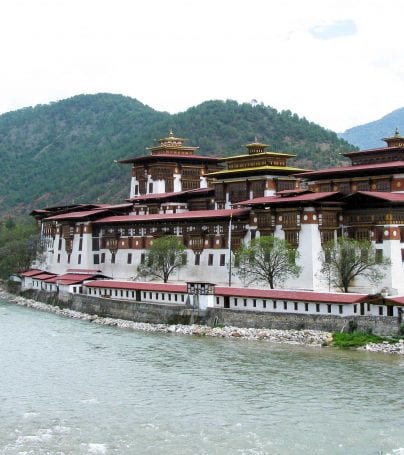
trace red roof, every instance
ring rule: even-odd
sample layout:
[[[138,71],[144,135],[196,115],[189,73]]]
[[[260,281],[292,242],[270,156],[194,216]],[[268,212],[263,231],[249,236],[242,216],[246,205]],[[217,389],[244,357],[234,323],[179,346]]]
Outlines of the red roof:
[[[396,305],[404,306],[404,296],[399,296],[395,297],[391,297],[384,299],[388,302],[390,302]]]
[[[289,197],[268,196],[256,198],[240,202],[239,204],[245,205],[268,204],[281,204],[285,202],[296,202],[315,201],[324,199],[330,196],[340,194],[337,192],[313,192]]]
[[[43,271],[38,269],[32,269],[21,273],[22,276],[28,277],[32,277],[46,272]]]
[[[95,288],[119,289],[149,291],[170,292],[187,293],[187,286],[184,284],[174,284],[160,283],[140,282],[126,281],[106,280],[97,280],[90,283],[86,283],[85,286]]]
[[[44,220],[55,220],[74,219],[82,219],[93,215],[100,214],[108,212],[108,209],[93,209],[93,210],[74,212],[66,213],[49,217]]]
[[[390,202],[404,202],[404,193],[383,192],[369,191],[356,191],[358,192],[352,194],[348,196],[346,196],[346,198],[355,196],[355,194],[361,194],[379,199]]]
[[[335,293],[325,293],[309,291],[295,291],[289,290],[267,289],[241,288],[216,287],[215,288],[215,295],[220,296],[226,296],[252,298],[287,300],[308,301],[322,303],[329,303],[352,304],[364,301],[369,297],[365,294]]]
[[[110,216],[96,220],[96,223],[104,223],[102,224],[115,223],[142,222],[148,221],[190,219],[207,218],[228,218],[246,215],[250,212],[248,208],[244,208],[242,209],[210,210],[189,211],[181,213],[169,214],[134,215],[126,215]]]
[[[307,172],[299,173],[295,173],[299,177],[305,177],[310,179],[314,177],[321,176],[326,174],[335,173],[340,173],[344,172],[355,173],[359,171],[383,169],[393,169],[400,168],[404,167],[404,161],[391,161],[393,162],[380,163],[376,163],[360,165],[353,165],[327,168],[319,170]]]
[[[123,203],[119,204],[97,204],[97,208],[98,207],[102,209],[110,209],[108,210],[115,209],[129,208],[133,207],[133,204],[129,203]]]
[[[44,272],[44,273],[37,275],[36,274],[33,278],[35,279],[44,280],[46,280],[56,276],[56,274],[52,273]]]
[[[55,276],[51,278],[44,280],[49,283],[66,284],[73,284],[80,283],[86,280],[90,280],[99,277],[99,274],[82,274],[66,273],[66,274]]]
[[[183,160],[194,161],[207,161],[218,162],[220,158],[210,156],[198,155],[167,154],[162,153],[160,154],[154,154],[120,160],[117,162],[122,163],[131,163],[149,161],[163,161],[165,160],[176,161],[178,162]]]
[[[149,194],[134,196],[128,200],[133,201],[140,201],[154,199],[167,199],[173,197],[187,195],[191,195],[195,194],[213,192],[213,188],[197,188],[199,189],[188,190],[176,192],[161,193]]]

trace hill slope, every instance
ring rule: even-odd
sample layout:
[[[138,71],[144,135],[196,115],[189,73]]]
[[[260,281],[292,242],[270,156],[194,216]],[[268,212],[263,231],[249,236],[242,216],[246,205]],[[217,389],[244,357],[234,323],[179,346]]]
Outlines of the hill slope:
[[[34,208],[55,204],[121,200],[128,196],[130,173],[128,166],[115,164],[114,160],[145,154],[145,147],[153,145],[155,140],[166,135],[171,127],[177,135],[189,138],[189,144],[199,146],[201,154],[225,156],[243,152],[243,145],[256,137],[270,144],[272,150],[297,153],[295,164],[309,169],[341,163],[340,151],[352,150],[352,146],[338,138],[336,134],[297,116],[289,111],[278,112],[274,109],[262,105],[256,106],[234,102],[209,101],[178,114],[173,115],[156,111],[134,99],[119,95],[99,94],[94,95],[81,95],[51,104],[18,110],[0,116],[0,152],[2,160],[2,170],[0,176],[0,216],[10,213],[25,213]]]
[[[400,108],[390,113],[378,120],[362,125],[351,128],[338,135],[349,143],[353,144],[361,149],[367,149],[383,147],[386,145],[381,139],[387,136],[392,136],[396,129],[399,128],[404,129],[404,108]]]

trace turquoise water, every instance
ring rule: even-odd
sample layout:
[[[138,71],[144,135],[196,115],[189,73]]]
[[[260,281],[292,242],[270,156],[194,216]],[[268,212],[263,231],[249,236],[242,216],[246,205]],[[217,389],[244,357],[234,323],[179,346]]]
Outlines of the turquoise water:
[[[0,306],[1,385],[0,390],[0,454],[309,454],[404,454],[404,357],[376,354],[270,344],[266,342],[214,339],[175,335],[134,332],[56,316],[2,302]]]

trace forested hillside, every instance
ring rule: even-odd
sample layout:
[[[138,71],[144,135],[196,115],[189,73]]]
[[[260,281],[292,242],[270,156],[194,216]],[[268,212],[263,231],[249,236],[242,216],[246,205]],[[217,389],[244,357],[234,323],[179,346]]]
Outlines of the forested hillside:
[[[143,155],[147,146],[154,145],[156,139],[163,137],[172,129],[176,135],[188,138],[190,145],[200,146],[200,154],[224,156],[243,153],[243,145],[256,137],[270,145],[272,150],[296,153],[294,164],[307,168],[314,168],[339,164],[341,160],[340,152],[352,150],[352,146],[338,138],[336,134],[287,111],[278,112],[273,108],[260,105],[242,104],[232,101],[209,101],[178,114],[173,115],[156,111],[134,99],[119,95],[99,94],[94,95],[80,95],[66,100],[7,113],[0,116],[0,151],[2,162],[0,177],[0,217],[10,214],[27,213],[32,209],[51,205],[84,202],[114,202],[127,197],[129,191],[130,171],[129,166],[116,164],[113,160]]]
[[[392,136],[397,128],[398,128],[402,136],[404,133],[404,108],[400,108],[390,113],[378,120],[362,125],[351,128],[340,134],[340,137],[353,144],[361,149],[367,149],[383,147],[387,144],[383,143],[383,138]]]

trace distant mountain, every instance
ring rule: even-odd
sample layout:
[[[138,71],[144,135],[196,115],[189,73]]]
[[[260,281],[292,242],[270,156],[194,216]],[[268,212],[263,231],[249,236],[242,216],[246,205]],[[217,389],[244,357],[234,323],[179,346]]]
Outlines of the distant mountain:
[[[156,140],[167,135],[170,129],[180,136],[188,138],[190,145],[200,146],[200,154],[223,156],[244,153],[243,145],[257,138],[269,144],[272,150],[296,153],[294,164],[306,168],[315,168],[343,163],[340,152],[354,149],[351,145],[338,138],[336,134],[304,119],[289,111],[278,112],[274,109],[263,105],[239,104],[234,101],[209,101],[175,115],[157,111],[132,98],[111,94],[80,95],[66,100],[7,113],[0,116],[0,152],[1,160],[0,183],[0,217],[10,214],[26,213],[32,209],[51,205],[85,202],[113,202],[126,198],[129,192],[130,170],[128,165],[118,165],[114,160],[143,155],[146,147],[154,145]]]
[[[378,120],[362,125],[351,128],[340,134],[339,137],[354,145],[360,149],[367,149],[384,147],[385,143],[382,139],[387,136],[387,137],[392,136],[397,127],[403,135],[404,131],[404,108],[400,108],[390,113]]]

